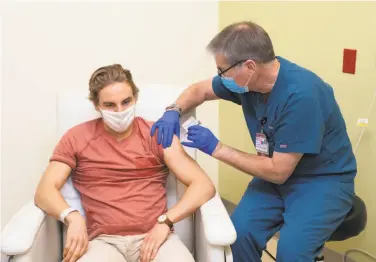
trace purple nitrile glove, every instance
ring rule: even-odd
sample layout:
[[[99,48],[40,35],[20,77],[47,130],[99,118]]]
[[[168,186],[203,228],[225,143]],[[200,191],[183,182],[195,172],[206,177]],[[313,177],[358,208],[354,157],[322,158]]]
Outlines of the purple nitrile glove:
[[[180,125],[179,114],[177,111],[173,110],[168,110],[170,111],[166,111],[163,115],[158,121],[154,123],[151,129],[151,136],[153,136],[157,128],[158,130],[158,144],[162,144],[163,148],[166,148],[170,146],[172,142],[174,134],[180,137]]]
[[[193,141],[191,142],[182,142],[182,145],[189,147],[196,148],[209,155],[213,155],[212,154],[216,147],[219,141],[208,128],[206,128],[200,125],[195,125],[188,128],[188,140]]]

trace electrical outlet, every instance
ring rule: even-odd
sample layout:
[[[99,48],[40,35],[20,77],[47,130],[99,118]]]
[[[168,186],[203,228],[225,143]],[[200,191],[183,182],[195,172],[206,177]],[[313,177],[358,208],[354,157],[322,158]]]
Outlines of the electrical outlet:
[[[358,118],[357,122],[357,126],[362,127],[367,127],[368,125],[368,118]]]

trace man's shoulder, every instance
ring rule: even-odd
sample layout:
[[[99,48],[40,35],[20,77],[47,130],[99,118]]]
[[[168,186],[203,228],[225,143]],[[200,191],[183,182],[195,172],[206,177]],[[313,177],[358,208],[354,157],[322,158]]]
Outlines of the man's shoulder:
[[[96,136],[101,119],[102,118],[97,118],[92,120],[91,120],[80,123],[75,125],[67,130],[65,134],[67,136],[72,136],[76,138],[90,138]]]
[[[140,116],[137,116],[134,121],[138,124],[139,128],[143,130],[149,130],[149,132],[152,126],[155,122],[155,121],[148,120]]]
[[[159,157],[161,162],[163,162],[163,153],[164,151],[162,145],[157,142],[158,137],[155,133],[152,137],[150,130],[151,132],[152,125],[156,122],[149,120],[139,116],[135,118],[134,122],[137,127],[138,137],[139,139],[140,137],[143,144],[144,142],[144,145],[147,149],[152,151],[157,157]]]
[[[153,138],[150,133],[152,126],[155,122],[144,118],[139,116],[137,116],[134,121],[138,128],[137,127],[140,136],[143,137],[144,140],[152,142],[156,136],[155,134]]]

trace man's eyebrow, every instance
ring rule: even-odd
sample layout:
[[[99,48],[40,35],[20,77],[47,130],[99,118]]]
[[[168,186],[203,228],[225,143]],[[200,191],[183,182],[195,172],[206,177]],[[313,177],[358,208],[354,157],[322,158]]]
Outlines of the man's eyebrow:
[[[123,101],[127,101],[132,99],[132,97],[128,97],[124,99],[123,100]]]
[[[114,102],[112,101],[103,101],[103,104],[114,104]],[[122,102],[127,101],[132,99],[132,97],[130,96],[122,100]]]

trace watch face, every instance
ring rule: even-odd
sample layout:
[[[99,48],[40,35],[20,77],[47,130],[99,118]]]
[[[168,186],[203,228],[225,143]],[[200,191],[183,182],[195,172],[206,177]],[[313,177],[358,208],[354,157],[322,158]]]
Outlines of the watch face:
[[[165,219],[166,221],[167,216],[164,214],[158,217],[158,222],[160,223],[164,223]]]

